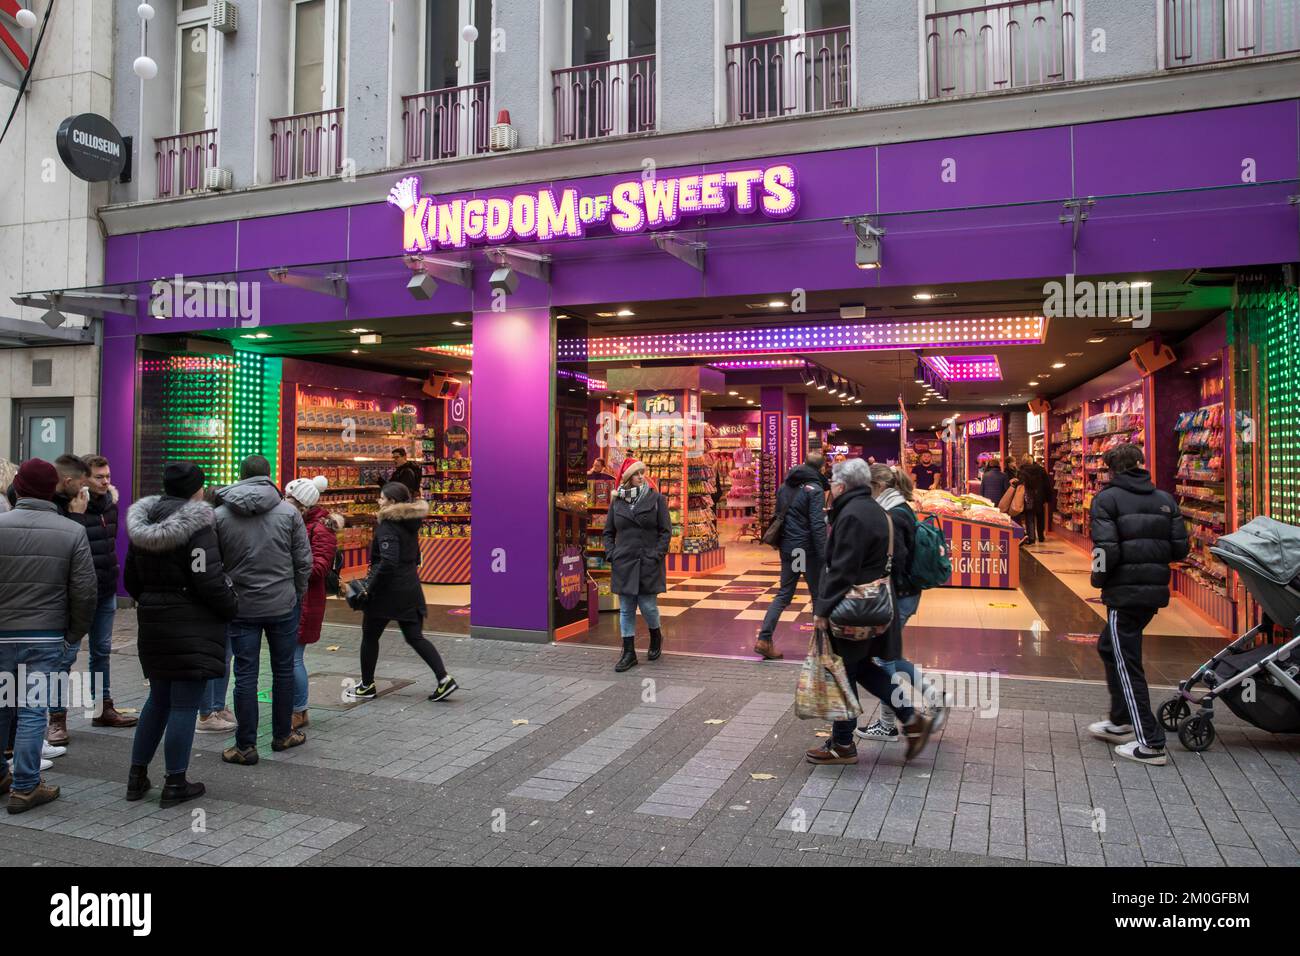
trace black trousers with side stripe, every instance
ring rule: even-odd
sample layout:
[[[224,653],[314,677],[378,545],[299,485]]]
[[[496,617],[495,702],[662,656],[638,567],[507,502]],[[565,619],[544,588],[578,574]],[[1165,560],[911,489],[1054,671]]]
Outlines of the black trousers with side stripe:
[[[1155,608],[1108,608],[1108,618],[1098,641],[1098,651],[1104,665],[1111,701],[1109,719],[1115,725],[1133,725],[1139,742],[1145,749],[1159,749],[1165,746],[1165,733],[1152,712],[1147,682],[1142,664],[1143,631],[1157,613]]]

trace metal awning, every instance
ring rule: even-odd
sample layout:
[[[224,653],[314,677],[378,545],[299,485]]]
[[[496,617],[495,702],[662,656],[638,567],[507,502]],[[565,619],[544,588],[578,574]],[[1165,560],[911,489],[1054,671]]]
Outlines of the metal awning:
[[[43,324],[11,317],[0,316],[0,348],[16,348],[29,347],[96,344],[97,339],[96,330],[92,327],[75,329],[71,328],[49,328]]]

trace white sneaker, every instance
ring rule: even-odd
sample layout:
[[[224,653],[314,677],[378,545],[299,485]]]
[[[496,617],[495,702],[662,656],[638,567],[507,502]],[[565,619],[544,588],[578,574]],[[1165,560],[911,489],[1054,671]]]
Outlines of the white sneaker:
[[[1135,739],[1134,729],[1132,725],[1114,725],[1108,719],[1088,725],[1088,733],[1095,738],[1117,744],[1124,743]]]
[[[67,748],[62,746],[55,746],[48,743],[48,741],[43,741],[42,750],[42,758],[51,760],[62,756],[67,753]]]
[[[1150,750],[1141,746],[1137,741],[1133,741],[1119,745],[1114,750],[1115,755],[1138,762],[1159,766],[1166,765],[1167,758],[1164,750]]]
[[[202,733],[232,733],[237,727],[237,723],[232,720],[228,720],[221,716],[221,712],[214,712],[206,717],[199,716],[196,723],[196,731]]]
[[[40,771],[43,772],[48,770],[53,767],[52,761],[44,758],[42,758],[40,764]],[[10,775],[12,776],[13,772],[13,761],[9,760],[7,763]]]

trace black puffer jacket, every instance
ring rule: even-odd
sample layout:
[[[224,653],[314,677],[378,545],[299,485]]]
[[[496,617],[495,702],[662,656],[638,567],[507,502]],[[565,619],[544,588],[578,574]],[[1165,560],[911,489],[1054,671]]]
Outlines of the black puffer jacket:
[[[60,493],[55,495],[54,500],[61,514],[85,528],[97,579],[98,596],[101,600],[116,593],[119,568],[116,547],[119,518],[118,504],[112,493],[105,495],[91,494],[85,511],[80,513],[69,510],[70,498]]]
[[[423,620],[427,612],[425,598],[418,571],[420,561],[419,530],[422,520],[429,512],[428,503],[422,499],[410,502],[389,504],[380,509],[370,551],[370,567],[364,586],[369,596],[363,607],[364,616],[400,622]]]
[[[237,595],[223,568],[212,509],[208,504],[170,496],[150,496],[133,503],[127,514],[128,549],[124,577],[126,589],[137,602],[138,651],[144,676],[151,680],[207,680],[225,675],[226,623],[238,613]]]
[[[786,508],[780,550],[782,557],[788,560],[795,549],[804,549],[810,568],[815,560],[819,564],[824,561],[826,550],[826,521],[824,507],[824,493],[829,486],[823,474],[806,464],[801,464],[791,470],[778,494],[777,509]]]
[[[1186,558],[1190,550],[1185,522],[1176,500],[1169,493],[1156,489],[1145,469],[1135,468],[1115,475],[1110,483],[1094,497],[1091,508],[1091,540],[1100,554],[1093,562],[1101,564],[1102,570],[1093,570],[1091,577],[1092,586],[1100,588],[1102,601],[1109,608],[1160,608],[1169,605],[1170,564]]]
[[[873,498],[869,488],[855,488],[844,492],[832,502],[827,565],[820,582],[820,593],[814,602],[814,614],[827,618],[853,585],[878,580],[886,574],[891,519]],[[894,625],[887,633],[869,641],[859,642],[835,642],[835,647],[842,643],[854,643],[861,649],[865,644],[872,655],[888,661],[901,657],[901,631]],[[896,557],[898,544],[895,540]]]

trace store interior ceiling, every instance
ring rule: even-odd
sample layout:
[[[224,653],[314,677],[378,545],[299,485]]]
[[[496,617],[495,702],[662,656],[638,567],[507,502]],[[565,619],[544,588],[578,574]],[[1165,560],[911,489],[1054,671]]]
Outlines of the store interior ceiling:
[[[1142,275],[1086,276],[1075,281],[1150,281],[1151,324],[1145,328],[1107,318],[1052,318],[1042,345],[793,353],[787,358],[804,358],[860,387],[862,403],[847,407],[801,380],[798,369],[727,371],[727,392],[703,395],[705,409],[756,408],[762,385],[782,385],[790,392],[808,394],[810,417],[817,421],[856,423],[864,411],[896,410],[900,395],[909,409],[909,423],[918,428],[932,428],[951,415],[1023,409],[1030,397],[1060,395],[1126,362],[1130,351],[1154,335],[1173,345],[1230,307],[1233,275],[1224,272],[1185,270]],[[1044,310],[1044,281],[1009,281],[806,293],[805,312],[793,312],[791,293],[651,302],[607,302],[561,311],[560,335],[568,318],[585,321],[590,338],[667,332],[842,324],[841,308],[862,306],[868,323],[1038,315]],[[267,327],[263,330],[225,329],[202,333],[244,349],[422,377],[432,369],[465,374],[473,368],[468,358],[420,350],[435,345],[468,345],[471,340],[471,314],[420,314],[346,322]],[[963,354],[996,354],[1002,373],[1001,381],[949,383],[948,402],[930,399],[913,378],[918,356]],[[590,374],[622,365],[707,365],[709,358],[665,361],[591,362]],[[378,344],[363,344],[361,335],[380,335]]]

